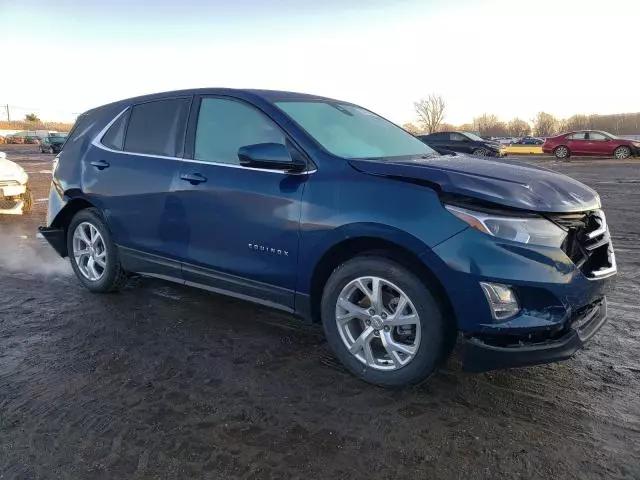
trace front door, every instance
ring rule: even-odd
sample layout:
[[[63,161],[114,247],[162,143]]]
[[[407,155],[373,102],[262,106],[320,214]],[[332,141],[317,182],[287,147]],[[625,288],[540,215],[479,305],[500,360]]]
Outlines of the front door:
[[[204,96],[200,98],[192,112],[189,131],[193,142],[192,151],[182,165],[178,195],[189,227],[186,263],[182,266],[185,281],[214,289],[247,296],[292,308],[296,278],[301,202],[307,174],[288,174],[283,171],[243,167],[239,164],[238,151],[240,147],[262,143],[279,143],[291,146],[282,130],[263,113],[250,104],[227,97]]]
[[[613,151],[611,138],[599,132],[593,131],[588,132],[587,153],[595,155],[608,156],[612,155]]]

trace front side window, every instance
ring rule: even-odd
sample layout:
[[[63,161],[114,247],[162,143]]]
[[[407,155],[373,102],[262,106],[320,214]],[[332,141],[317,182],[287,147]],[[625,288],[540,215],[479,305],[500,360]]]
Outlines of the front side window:
[[[599,132],[589,132],[589,140],[599,141],[603,141],[607,139],[607,136]]]
[[[183,145],[190,100],[185,98],[154,101],[137,105],[132,109],[124,143],[124,150],[128,152],[174,157],[180,155]]]
[[[450,136],[451,141],[462,142],[463,142],[469,139],[464,135],[457,133],[451,133]]]
[[[484,142],[485,140],[481,137],[473,133],[469,132],[465,132],[464,135],[465,136],[469,139],[476,141]]]
[[[256,109],[238,101],[218,98],[203,98],[201,102],[196,130],[194,152],[194,159],[209,162],[218,163],[239,164],[238,150],[244,146],[265,143],[276,143],[286,145],[285,136],[276,124]]]
[[[338,156],[351,159],[400,157],[407,156],[438,156],[436,152],[424,143],[399,127],[377,115],[357,106],[326,100],[297,101],[276,101],[275,105],[296,122],[327,151]]]

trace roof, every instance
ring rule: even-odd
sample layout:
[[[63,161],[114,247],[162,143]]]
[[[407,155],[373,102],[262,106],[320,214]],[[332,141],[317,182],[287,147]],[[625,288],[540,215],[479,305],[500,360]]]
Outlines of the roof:
[[[259,97],[266,101],[271,103],[279,101],[294,100],[319,101],[337,101],[337,100],[321,96],[296,92],[259,89],[245,89],[217,88],[208,88],[188,89],[160,92],[139,96],[126,98],[90,109],[90,111],[121,104],[127,104],[158,99],[175,96],[204,95],[229,95],[243,97],[252,96]]]

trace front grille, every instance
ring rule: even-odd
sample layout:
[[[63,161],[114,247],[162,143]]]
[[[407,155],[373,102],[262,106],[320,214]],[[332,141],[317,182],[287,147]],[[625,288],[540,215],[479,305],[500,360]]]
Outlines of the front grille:
[[[549,215],[550,220],[567,230],[567,237],[561,247],[567,255],[582,272],[589,278],[602,278],[616,272],[616,264],[611,239],[604,212],[600,210],[567,214],[555,214]]]

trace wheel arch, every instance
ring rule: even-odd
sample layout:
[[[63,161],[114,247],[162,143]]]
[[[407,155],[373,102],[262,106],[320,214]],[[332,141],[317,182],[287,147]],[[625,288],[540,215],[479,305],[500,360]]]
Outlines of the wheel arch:
[[[421,255],[427,248],[421,252],[388,238],[377,236],[362,235],[344,238],[333,244],[323,252],[315,264],[308,283],[309,301],[309,318],[314,323],[320,323],[321,319],[320,308],[323,288],[333,271],[341,264],[348,260],[357,256],[377,256],[390,259],[401,265],[421,279],[432,292],[446,320],[447,337],[454,340],[458,329],[458,322],[450,299],[443,285],[431,268],[422,260]]]
[[[58,228],[63,230],[65,239],[66,237],[68,227],[73,217],[80,211],[89,208],[96,208],[95,205],[83,197],[75,197],[70,199],[56,215],[50,224],[51,228]],[[68,254],[65,241],[63,249],[64,249],[63,256],[69,255]]]

